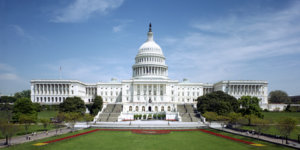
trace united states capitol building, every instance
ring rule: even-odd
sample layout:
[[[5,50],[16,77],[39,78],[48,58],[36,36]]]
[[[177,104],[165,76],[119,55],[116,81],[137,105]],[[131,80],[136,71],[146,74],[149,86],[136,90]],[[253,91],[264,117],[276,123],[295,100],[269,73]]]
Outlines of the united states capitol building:
[[[182,81],[173,80],[168,78],[168,67],[166,63],[166,59],[160,46],[154,41],[150,23],[146,42],[141,45],[135,58],[135,63],[132,67],[132,79],[119,81],[113,78],[110,82],[101,82],[90,84],[75,80],[31,80],[31,101],[43,104],[58,104],[62,102],[68,97],[80,96],[85,103],[92,103],[96,94],[103,98],[103,110],[96,116],[100,119],[109,120],[109,116],[115,114],[113,121],[129,120],[133,118],[134,114],[145,114],[162,113],[166,114],[166,119],[184,121],[184,117],[179,112],[191,112],[196,105],[196,100],[198,97],[214,91],[222,91],[237,98],[247,95],[252,96],[257,96],[260,100],[260,105],[263,109],[267,108],[268,100],[268,85],[267,81],[242,80],[226,80],[210,84],[198,82],[189,82],[186,78]],[[193,115],[188,118],[193,121]],[[108,116],[103,114],[108,113]]]

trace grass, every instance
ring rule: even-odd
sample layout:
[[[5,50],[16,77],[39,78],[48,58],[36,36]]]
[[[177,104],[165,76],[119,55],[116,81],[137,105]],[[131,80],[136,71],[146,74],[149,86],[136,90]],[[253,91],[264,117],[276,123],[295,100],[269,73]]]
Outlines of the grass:
[[[40,125],[34,124],[36,125],[31,125],[29,128],[28,133],[36,132],[40,131],[44,131],[44,127],[41,125]],[[19,125],[19,130],[17,134],[14,136],[22,135],[26,134],[26,129],[25,131],[24,125]],[[56,128],[53,126],[55,125],[49,124],[51,125],[48,125],[46,129],[48,130]],[[0,139],[1,139],[5,138],[0,131]]]
[[[38,113],[38,119],[49,119],[56,116],[58,113],[58,111],[50,110],[44,110],[46,111],[42,111]]]
[[[295,118],[297,120],[297,124],[300,125],[300,112],[263,112],[264,118],[264,119],[269,120],[274,124],[278,123],[280,119],[284,117],[288,117]],[[275,125],[273,125],[267,130],[263,131],[263,133],[275,135],[280,135],[278,131],[277,130]],[[296,127],[292,132],[289,138],[297,140],[300,133],[300,126],[296,126]],[[243,126],[239,128],[243,129],[250,130],[254,129],[255,131],[255,127],[253,126]]]
[[[45,119],[50,119],[51,117],[55,117],[58,113],[58,111],[42,111],[38,113],[38,119],[47,118]],[[36,132],[41,131],[45,130],[44,129],[43,125],[39,124],[34,124],[36,125],[31,125],[29,128],[28,133]],[[22,135],[26,134],[26,132],[23,125],[21,125],[19,126],[19,130],[17,134],[18,135]],[[50,124],[49,124],[47,128],[46,128],[47,130],[54,129],[54,125]],[[0,139],[6,138],[4,136],[3,137],[1,131],[0,134]],[[3,115],[3,112],[0,111],[0,116],[1,114],[2,113]]]
[[[276,126],[272,125],[268,130],[264,130],[263,133],[275,135],[280,135],[277,129],[276,130]],[[300,135],[300,127],[298,126],[297,125],[295,129],[294,129],[289,137],[289,138],[297,140],[298,138],[299,133]],[[250,130],[254,129],[255,131],[255,127],[253,126],[244,126],[240,127],[241,129]]]
[[[294,118],[298,121],[297,124],[300,124],[300,112],[263,112],[264,118],[264,119],[271,120],[275,123],[276,123],[283,117],[290,117]]]
[[[19,150],[25,150],[29,149],[34,150],[49,150],[53,149],[58,150],[72,149],[73,150],[96,149],[106,150],[107,149],[124,149],[129,150],[133,149],[146,150],[150,149],[161,150],[181,150],[186,149],[190,150],[197,149],[208,149],[221,150],[232,149],[247,150],[254,149],[265,150],[290,149],[288,148],[248,138],[213,130],[215,132],[216,132],[256,143],[260,143],[266,145],[263,147],[258,147],[246,144],[233,141],[198,131],[194,131],[172,132],[170,134],[158,135],[147,135],[135,134],[129,131],[99,131],[85,135],[66,140],[48,144],[44,146],[33,146],[32,144],[51,140],[59,138],[64,137],[81,132],[87,131],[86,129],[81,131],[67,134],[49,138],[38,141],[26,143],[18,145],[13,146],[6,149]]]

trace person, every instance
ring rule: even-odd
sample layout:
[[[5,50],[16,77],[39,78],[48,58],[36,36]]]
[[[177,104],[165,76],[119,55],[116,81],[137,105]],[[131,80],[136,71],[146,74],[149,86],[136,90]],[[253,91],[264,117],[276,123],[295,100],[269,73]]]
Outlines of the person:
[[[46,131],[46,135],[48,135],[48,131]]]

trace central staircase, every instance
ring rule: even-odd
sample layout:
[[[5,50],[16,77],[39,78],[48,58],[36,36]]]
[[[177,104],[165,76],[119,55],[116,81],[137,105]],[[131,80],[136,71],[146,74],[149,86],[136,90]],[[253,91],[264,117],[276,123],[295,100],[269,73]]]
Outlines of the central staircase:
[[[177,106],[177,110],[178,110],[180,117],[181,115],[182,122],[196,122],[201,121],[200,116],[200,114],[194,109],[192,104],[178,104]]]
[[[118,118],[122,110],[123,105],[121,104],[107,104],[106,108],[105,108],[99,116],[99,117],[98,121],[103,122],[117,122],[118,120]]]

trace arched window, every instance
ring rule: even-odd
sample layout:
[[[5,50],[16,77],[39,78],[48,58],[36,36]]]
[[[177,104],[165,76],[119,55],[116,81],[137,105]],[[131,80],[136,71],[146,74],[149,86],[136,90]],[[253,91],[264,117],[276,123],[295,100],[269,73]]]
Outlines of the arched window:
[[[171,109],[169,105],[168,107],[168,111],[171,111]]]
[[[138,111],[138,106],[136,106],[136,111]]]
[[[132,111],[132,106],[129,106],[129,111]]]
[[[145,109],[145,106],[142,106],[142,110],[144,113]]]
[[[164,109],[164,106],[161,106],[161,110],[163,113]]]
[[[158,111],[158,107],[156,105],[155,107],[155,111],[157,112]]]

